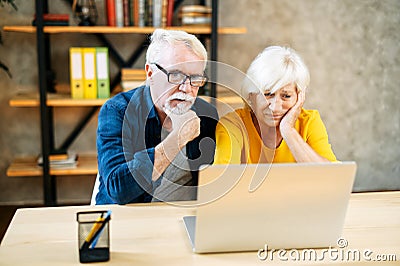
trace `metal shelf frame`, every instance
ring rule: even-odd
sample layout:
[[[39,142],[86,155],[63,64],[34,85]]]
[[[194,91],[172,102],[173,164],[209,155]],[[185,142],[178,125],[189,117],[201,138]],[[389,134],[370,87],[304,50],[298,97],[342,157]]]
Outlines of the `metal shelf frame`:
[[[55,76],[51,68],[51,53],[50,34],[44,31],[44,25],[43,14],[48,13],[48,0],[36,0],[35,3],[37,27],[36,28],[38,71],[40,107],[41,147],[43,158],[43,184],[44,202],[45,206],[57,206],[56,176],[50,174],[49,159],[50,154],[65,152],[85,126],[96,113],[99,107],[92,107],[85,117],[75,127],[58,149],[54,144],[54,126],[53,107],[47,105],[47,92],[55,92],[54,79]],[[109,48],[110,56],[120,68],[127,67],[131,67],[132,65],[146,49],[148,43],[147,38],[132,54],[128,60],[124,60],[120,55],[115,47],[114,48],[103,33],[93,33],[103,44]],[[204,42],[206,38],[210,39],[210,61],[217,61],[218,33],[218,0],[212,0],[212,13],[211,34],[200,34],[200,39]],[[115,88],[121,81],[120,71],[111,81],[111,89]],[[217,94],[215,83],[211,83],[209,96],[216,98]],[[210,68],[211,80],[216,80],[216,68]],[[177,0],[174,7],[177,8],[183,0]],[[72,1],[65,0],[70,3]]]

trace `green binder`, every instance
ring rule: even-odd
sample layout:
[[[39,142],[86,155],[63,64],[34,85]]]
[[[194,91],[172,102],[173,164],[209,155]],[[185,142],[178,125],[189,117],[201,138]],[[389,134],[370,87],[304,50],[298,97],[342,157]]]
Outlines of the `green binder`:
[[[97,84],[97,94],[98,98],[109,98],[110,96],[110,88],[109,67],[109,63],[108,48],[106,47],[96,47],[96,62]]]

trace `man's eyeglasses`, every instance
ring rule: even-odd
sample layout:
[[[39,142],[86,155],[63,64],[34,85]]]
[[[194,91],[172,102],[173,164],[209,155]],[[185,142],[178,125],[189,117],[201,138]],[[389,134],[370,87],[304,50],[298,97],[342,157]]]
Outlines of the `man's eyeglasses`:
[[[168,71],[156,63],[154,63],[157,67],[160,70],[167,75],[169,83],[177,85],[180,85],[185,83],[188,78],[190,82],[190,85],[196,87],[200,87],[204,86],[208,79],[205,75],[191,75],[189,76],[179,71],[168,72]]]

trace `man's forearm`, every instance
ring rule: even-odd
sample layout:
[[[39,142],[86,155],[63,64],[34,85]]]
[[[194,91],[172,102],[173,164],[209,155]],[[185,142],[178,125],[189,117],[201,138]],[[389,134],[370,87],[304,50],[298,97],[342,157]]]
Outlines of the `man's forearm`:
[[[155,147],[154,158],[154,162],[152,178],[153,181],[156,181],[171,163],[172,161],[180,151],[183,147],[179,146],[178,136],[177,134],[171,133],[159,144]]]

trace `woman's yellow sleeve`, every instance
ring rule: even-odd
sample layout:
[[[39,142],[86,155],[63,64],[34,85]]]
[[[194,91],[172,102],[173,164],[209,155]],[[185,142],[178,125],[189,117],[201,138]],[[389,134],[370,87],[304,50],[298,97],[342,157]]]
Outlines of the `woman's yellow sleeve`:
[[[243,143],[240,130],[234,122],[224,116],[218,123],[216,129],[216,148],[214,160],[214,164],[241,164],[241,155]]]
[[[309,122],[307,131],[308,133],[306,142],[321,156],[331,161],[337,161],[335,154],[334,154],[330,144],[327,131],[318,111],[315,112],[312,118]]]

